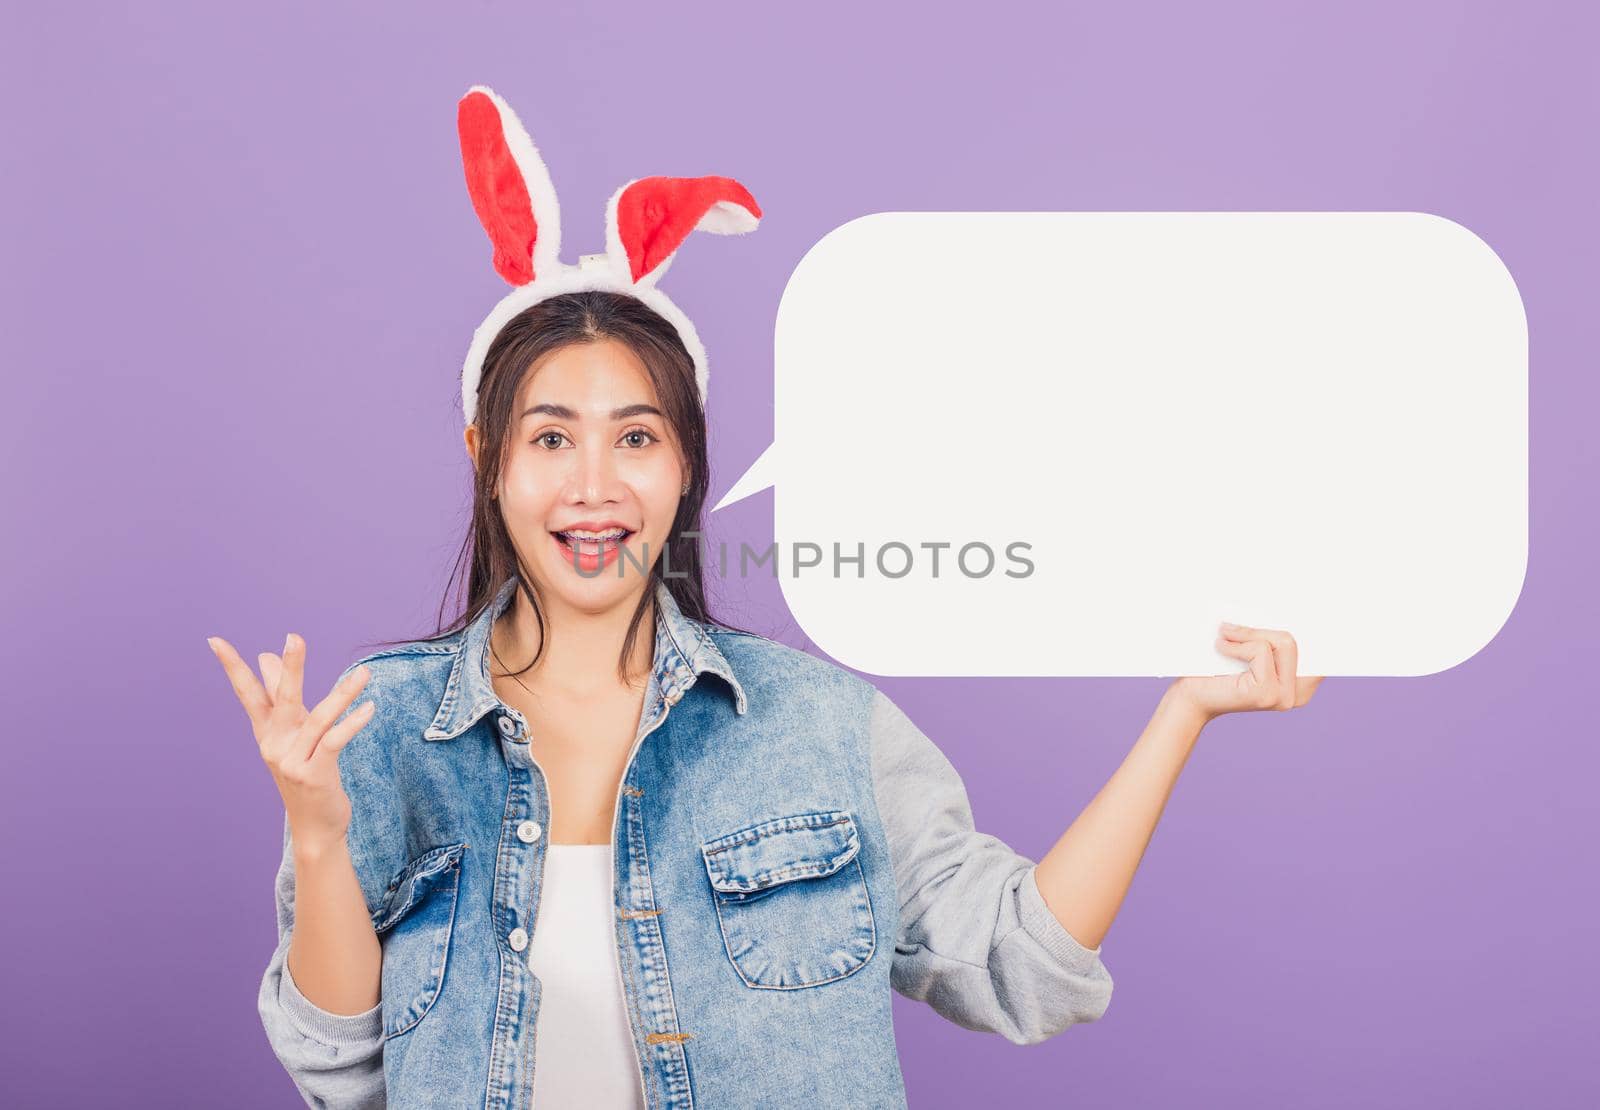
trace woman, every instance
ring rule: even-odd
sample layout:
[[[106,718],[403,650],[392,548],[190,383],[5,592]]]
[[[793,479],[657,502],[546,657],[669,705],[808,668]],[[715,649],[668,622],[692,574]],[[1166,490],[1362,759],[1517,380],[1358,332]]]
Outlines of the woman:
[[[1273,630],[1228,628],[1218,645],[1251,665],[1245,674],[1175,680],[1124,764],[1038,865],[974,828],[963,784],[947,759],[889,699],[859,677],[778,643],[718,624],[706,611],[696,534],[707,489],[704,354],[682,314],[652,285],[689,229],[760,212],[729,179],[645,179],[612,198],[604,265],[567,269],[556,262],[554,194],[520,123],[491,91],[475,87],[460,104],[469,189],[513,290],[479,330],[463,376],[465,443],[476,473],[467,608],[449,631],[367,655],[309,710],[303,700],[305,642],[291,633],[281,656],[262,654],[259,679],[226,641],[212,639],[285,801],[284,853],[276,882],[279,938],[258,1002],[271,1045],[311,1106],[903,1106],[905,1097],[891,1026],[891,987],[962,1025],[1030,1044],[1103,1014],[1113,988],[1099,951],[1175,780],[1204,723],[1221,712],[1302,705],[1318,680],[1296,678],[1293,638]]]

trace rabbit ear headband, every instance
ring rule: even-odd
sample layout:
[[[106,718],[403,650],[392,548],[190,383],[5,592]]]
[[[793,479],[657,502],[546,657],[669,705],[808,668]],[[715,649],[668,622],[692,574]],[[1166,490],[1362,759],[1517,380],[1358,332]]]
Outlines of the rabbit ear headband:
[[[520,312],[546,298],[577,291],[604,290],[631,295],[664,317],[677,331],[694,364],[698,389],[704,405],[708,375],[706,355],[691,322],[656,285],[684,240],[695,230],[738,235],[756,229],[762,213],[750,193],[736,180],[715,176],[693,178],[649,177],[630,181],[611,196],[606,211],[605,253],[583,256],[576,267],[559,262],[561,227],[556,195],[549,175],[530,137],[510,107],[488,87],[474,85],[458,103],[458,126],[467,185],[472,204],[492,243],[494,269],[514,287],[477,328],[462,371],[462,402],[466,424],[474,422],[480,374],[488,349],[501,328]]]

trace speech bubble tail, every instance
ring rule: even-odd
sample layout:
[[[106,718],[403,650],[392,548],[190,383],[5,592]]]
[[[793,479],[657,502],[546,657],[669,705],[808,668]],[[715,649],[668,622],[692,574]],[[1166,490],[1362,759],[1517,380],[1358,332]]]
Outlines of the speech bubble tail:
[[[777,463],[776,443],[770,444],[734,485],[712,508],[712,513],[755,494],[773,485],[776,479]]]

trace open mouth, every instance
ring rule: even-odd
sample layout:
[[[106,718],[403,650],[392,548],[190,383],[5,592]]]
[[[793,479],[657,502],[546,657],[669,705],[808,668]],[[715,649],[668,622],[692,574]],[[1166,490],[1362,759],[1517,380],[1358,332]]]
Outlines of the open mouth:
[[[621,547],[634,533],[630,530],[618,527],[599,531],[576,530],[551,532],[552,536],[565,553],[567,559],[580,569],[591,571],[600,566],[608,564],[616,558]]]

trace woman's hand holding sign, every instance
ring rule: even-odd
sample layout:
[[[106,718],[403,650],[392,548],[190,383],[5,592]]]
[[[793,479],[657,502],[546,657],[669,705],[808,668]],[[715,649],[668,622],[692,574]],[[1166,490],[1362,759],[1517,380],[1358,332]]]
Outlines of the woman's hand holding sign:
[[[1263,710],[1287,710],[1303,705],[1310,699],[1323,678],[1297,676],[1297,647],[1294,637],[1286,631],[1242,626],[1223,622],[1220,627],[1223,634],[1216,641],[1218,649],[1225,654],[1249,663],[1248,669],[1238,673],[1203,676],[1184,676],[1173,682],[1173,694],[1194,708],[1205,722],[1229,712]]]

